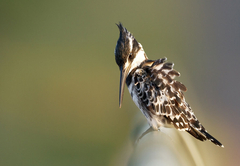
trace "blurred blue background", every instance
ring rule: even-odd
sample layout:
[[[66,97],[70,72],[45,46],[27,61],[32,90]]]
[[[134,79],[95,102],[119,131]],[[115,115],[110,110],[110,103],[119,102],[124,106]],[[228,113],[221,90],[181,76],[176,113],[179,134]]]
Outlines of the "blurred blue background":
[[[143,46],[150,60],[165,57],[170,61],[175,63],[175,69],[181,73],[179,80],[187,86],[186,98],[198,118],[211,134],[224,144],[226,148],[222,149],[208,142],[203,143],[196,140],[196,144],[201,147],[205,161],[214,160],[216,165],[238,165],[240,153],[239,133],[240,123],[239,97],[240,91],[239,85],[240,77],[240,1],[234,1],[163,1],[159,0],[149,1],[85,1],[77,0],[67,1],[61,0],[45,1],[15,0],[11,1],[1,0],[0,6],[0,166],[49,166],[82,165],[86,166],[95,165],[114,165],[120,162],[120,157],[127,145],[135,114],[140,113],[132,101],[126,89],[122,109],[118,109],[119,70],[115,62],[114,50],[119,34],[118,27],[114,24],[121,21]]]

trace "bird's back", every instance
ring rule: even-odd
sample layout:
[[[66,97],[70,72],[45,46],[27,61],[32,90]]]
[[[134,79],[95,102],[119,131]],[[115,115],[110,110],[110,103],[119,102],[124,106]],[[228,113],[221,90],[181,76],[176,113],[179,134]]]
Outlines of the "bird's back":
[[[196,138],[203,141],[208,139],[219,146],[223,145],[219,142],[209,134],[198,120],[194,114],[191,108],[185,100],[183,92],[187,90],[185,86],[181,83],[173,78],[180,75],[180,73],[173,69],[173,63],[166,62],[166,58],[163,58],[155,61],[150,60],[146,60],[138,67],[131,71],[128,77],[126,82],[130,93],[135,103],[147,119],[149,124],[156,130],[162,126],[167,127],[172,126],[179,130],[186,131],[192,135]]]

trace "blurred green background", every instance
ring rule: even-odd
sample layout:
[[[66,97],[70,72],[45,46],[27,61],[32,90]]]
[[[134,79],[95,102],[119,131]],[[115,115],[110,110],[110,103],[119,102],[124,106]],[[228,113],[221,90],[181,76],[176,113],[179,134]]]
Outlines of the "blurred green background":
[[[175,68],[183,75],[178,79],[188,87],[186,97],[197,116],[211,134],[225,145],[224,150],[208,142],[203,143],[196,141],[203,151],[203,156],[206,161],[213,160],[216,165],[237,165],[240,161],[239,126],[240,112],[239,108],[240,54],[240,1],[164,1],[160,0],[146,1],[85,1],[77,0],[67,1],[61,0],[57,1],[3,0],[0,3],[0,166],[55,166],[78,165],[115,165],[126,147],[130,135],[135,114],[140,112],[132,101],[126,89],[122,109],[118,109],[119,70],[115,62],[114,50],[119,34],[118,27],[114,24],[121,21],[143,46],[150,59],[158,59],[164,57],[175,63]]]

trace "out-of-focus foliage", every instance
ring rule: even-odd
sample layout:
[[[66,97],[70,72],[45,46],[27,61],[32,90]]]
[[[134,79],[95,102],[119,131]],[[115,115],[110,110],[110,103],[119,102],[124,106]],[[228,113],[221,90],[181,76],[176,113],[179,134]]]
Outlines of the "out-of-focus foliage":
[[[216,1],[195,2],[183,1],[176,2],[170,1],[76,1],[43,1],[15,0],[11,1],[3,0],[0,4],[0,147],[0,165],[7,166],[30,166],[97,165],[121,165],[120,159],[123,153],[127,155],[126,160],[131,154],[124,151],[133,148],[126,143],[130,136],[134,116],[138,110],[134,105],[126,89],[124,97],[122,110],[118,108],[119,71],[114,58],[114,50],[119,33],[115,23],[121,21],[143,46],[149,58],[154,59],[166,57],[175,63],[175,68],[183,74],[179,79],[190,89],[185,95],[197,116],[210,133],[225,145],[224,149],[218,148],[209,142],[203,143],[196,141],[202,152],[202,156],[208,165],[236,165],[239,161],[239,119],[240,115],[239,106],[239,90],[240,35],[239,31],[240,21],[240,2]]]

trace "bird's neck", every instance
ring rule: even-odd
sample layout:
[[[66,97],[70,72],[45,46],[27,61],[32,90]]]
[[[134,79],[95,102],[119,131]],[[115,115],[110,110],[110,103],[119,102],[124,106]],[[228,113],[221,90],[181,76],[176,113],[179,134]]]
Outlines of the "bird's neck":
[[[139,67],[141,63],[148,59],[146,55],[146,54],[143,49],[139,51],[133,61],[131,65],[131,67],[129,71],[129,73],[134,69],[138,67],[138,65]]]

